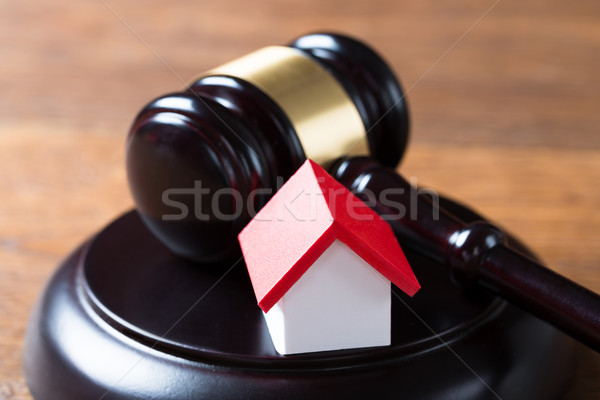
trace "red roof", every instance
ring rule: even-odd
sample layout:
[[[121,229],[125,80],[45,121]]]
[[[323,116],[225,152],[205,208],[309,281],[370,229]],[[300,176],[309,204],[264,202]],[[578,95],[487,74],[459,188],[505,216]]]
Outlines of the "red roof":
[[[307,160],[260,211],[238,236],[259,306],[266,312],[284,295],[337,238],[385,277],[410,296],[419,290],[420,286],[397,241],[390,226],[374,211],[337,181],[322,168],[311,160]]]

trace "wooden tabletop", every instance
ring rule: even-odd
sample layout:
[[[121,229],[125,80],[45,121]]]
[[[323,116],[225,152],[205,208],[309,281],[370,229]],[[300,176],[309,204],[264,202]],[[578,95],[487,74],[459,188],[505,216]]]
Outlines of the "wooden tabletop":
[[[557,0],[418,2],[383,0],[361,1],[252,1],[205,0],[194,4],[183,0],[138,2],[117,0],[75,2],[62,0],[28,2],[3,0],[0,23],[0,399],[30,399],[20,366],[23,341],[29,311],[55,267],[77,244],[133,205],[124,173],[124,139],[134,115],[146,102],[161,94],[180,89],[194,75],[265,45],[285,43],[300,35],[317,30],[341,31],[362,38],[384,55],[400,77],[407,92],[413,119],[411,145],[399,170],[421,184],[464,201],[524,239],[554,270],[600,293],[600,3],[596,0],[561,1]],[[583,348],[568,399],[600,399],[600,356]]]

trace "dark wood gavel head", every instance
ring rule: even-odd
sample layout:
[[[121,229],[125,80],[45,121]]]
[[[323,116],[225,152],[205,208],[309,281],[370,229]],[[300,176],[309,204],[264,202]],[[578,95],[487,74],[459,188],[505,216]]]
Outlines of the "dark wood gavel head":
[[[403,154],[408,140],[409,122],[405,100],[400,85],[389,67],[374,51],[359,41],[341,35],[320,33],[303,36],[286,46],[267,47],[200,75],[183,91],[161,97],[151,102],[138,114],[129,133],[127,145],[127,170],[130,187],[140,215],[150,230],[176,254],[192,260],[209,262],[237,255],[237,235],[277,189],[308,157],[325,166],[341,156],[352,154],[369,154],[384,165],[395,168]]]

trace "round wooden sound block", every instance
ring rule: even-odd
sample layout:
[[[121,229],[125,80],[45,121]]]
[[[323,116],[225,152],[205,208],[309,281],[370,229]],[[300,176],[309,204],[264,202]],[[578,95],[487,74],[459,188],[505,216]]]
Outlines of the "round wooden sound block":
[[[392,346],[286,356],[275,353],[262,313],[257,305],[243,261],[200,265],[175,257],[146,228],[133,210],[121,217],[75,251],[56,272],[38,301],[28,327],[24,357],[27,384],[36,399],[283,399],[377,398],[382,399],[559,399],[568,383],[574,360],[574,342],[547,324],[493,296],[482,293],[467,293],[451,283],[444,267],[408,249],[406,254],[423,288],[411,300],[399,290],[394,291],[392,306]],[[466,220],[477,218],[468,209],[446,202]]]

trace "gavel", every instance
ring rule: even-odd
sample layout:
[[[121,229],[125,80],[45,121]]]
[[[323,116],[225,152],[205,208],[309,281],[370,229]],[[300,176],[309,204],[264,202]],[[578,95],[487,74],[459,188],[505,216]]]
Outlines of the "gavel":
[[[288,46],[270,46],[200,75],[183,91],[163,96],[149,103],[134,120],[127,142],[127,171],[132,193],[140,215],[150,230],[175,253],[189,259],[205,262],[238,257],[237,235],[253,216],[251,211],[259,210],[279,186],[293,174],[308,157],[324,166],[346,154],[370,154],[385,166],[396,167],[404,152],[408,137],[408,115],[402,90],[392,71],[379,55],[361,42],[345,36],[333,34],[313,34],[300,37]],[[211,193],[218,204],[207,203],[198,204],[204,192]],[[241,199],[252,205],[240,207]],[[174,207],[179,207],[179,215],[173,215]]]
[[[371,206],[390,223],[400,242],[448,266],[452,280],[463,286],[473,286],[492,291],[553,325],[600,352],[600,296],[559,275],[511,247],[507,234],[485,220],[468,225],[423,196],[413,197],[414,190],[394,169],[403,155],[408,140],[409,120],[406,103],[400,84],[385,61],[365,44],[343,35],[319,33],[300,37],[289,45],[268,47],[200,75],[183,91],[160,97],[143,108],[134,121],[128,137],[126,170],[138,213],[151,232],[177,255],[208,265],[215,261],[240,256],[236,236],[282,183],[308,158],[328,167],[332,175]],[[386,202],[380,201],[382,192],[389,190]]]

